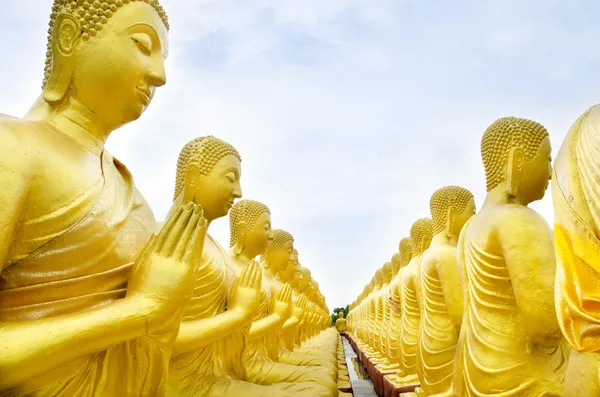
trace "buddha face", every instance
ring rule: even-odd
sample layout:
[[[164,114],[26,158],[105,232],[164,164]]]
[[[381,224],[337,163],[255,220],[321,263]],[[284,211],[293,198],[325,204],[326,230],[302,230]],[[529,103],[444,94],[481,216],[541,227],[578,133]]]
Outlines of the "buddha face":
[[[242,197],[240,181],[241,173],[241,162],[235,155],[227,155],[217,162],[211,171],[206,175],[200,175],[196,172],[191,172],[190,175],[197,175],[197,181],[188,181],[188,188],[194,190],[194,202],[202,206],[205,218],[210,221],[227,215],[234,203],[235,199]],[[269,217],[269,231],[265,229],[266,217],[263,223],[256,222],[256,233],[266,239],[270,230],[270,215]],[[190,167],[198,167],[195,165],[190,163]]]
[[[138,118],[151,102],[156,88],[166,83],[166,76],[164,62],[168,52],[167,29],[155,9],[144,1],[135,1],[120,7],[96,36],[87,41],[79,40],[72,55],[75,63],[72,80],[72,95],[92,111],[107,128],[114,129]]]
[[[519,195],[526,203],[530,203],[542,199],[547,189],[552,175],[551,158],[551,146],[549,138],[547,136],[542,142],[535,156],[530,160],[524,163],[523,166],[521,181],[519,188]]]
[[[273,270],[278,271],[284,271],[290,261],[293,251],[293,241],[288,240],[277,250],[270,253],[270,265],[273,266]]]
[[[255,256],[264,252],[269,242],[273,239],[273,235],[271,227],[271,215],[267,212],[263,212],[256,220],[253,226],[247,230],[245,244],[251,248]]]

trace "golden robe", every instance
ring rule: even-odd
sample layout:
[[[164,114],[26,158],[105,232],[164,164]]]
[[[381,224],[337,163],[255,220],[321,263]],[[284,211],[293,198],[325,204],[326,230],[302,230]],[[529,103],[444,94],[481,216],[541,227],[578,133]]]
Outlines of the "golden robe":
[[[515,397],[562,396],[566,357],[562,346],[544,348],[533,343],[525,333],[518,316],[518,307],[507,266],[501,252],[490,252],[477,241],[479,236],[470,234],[469,225],[478,219],[478,213],[466,223],[460,236],[458,246],[465,308],[457,350],[453,389],[455,395],[467,397]]]
[[[556,302],[558,319],[563,334],[571,346],[577,351],[572,354],[569,368],[574,365],[587,374],[583,379],[578,373],[578,383],[584,383],[586,388],[576,395],[600,395],[599,375],[600,371],[600,242],[598,238],[600,234],[600,137],[598,131],[600,127],[600,106],[596,105],[585,112],[571,128],[556,158],[552,183],[552,191],[554,207],[554,221],[555,249],[557,262],[556,287]],[[572,387],[569,369],[565,383],[567,387]]]
[[[313,384],[307,385],[281,382],[273,385],[260,385],[253,381],[248,382],[247,367],[252,364],[246,360],[250,357],[247,350],[248,340],[248,327],[241,327],[237,331],[207,346],[172,357],[169,372],[168,395],[175,397],[183,396],[190,397],[234,397],[247,395],[254,397],[290,397],[295,396],[306,397],[319,396],[313,393]],[[207,235],[194,293],[182,316],[182,322],[212,317],[225,312],[236,275],[229,262],[230,258],[227,252],[211,236]],[[261,297],[261,302],[265,301],[264,288]]]
[[[29,321],[83,311],[109,304],[125,296],[128,281],[134,261],[156,227],[155,219],[148,205],[134,185],[133,179],[127,168],[104,150],[101,161],[103,178],[97,184],[65,206],[47,215],[24,222],[20,227],[10,252],[8,264],[0,276],[0,322]],[[170,350],[146,336],[114,346],[107,350],[80,358],[29,381],[11,390],[0,391],[0,396],[70,397],[97,396],[159,396],[164,394]],[[29,254],[31,245],[40,247]]]

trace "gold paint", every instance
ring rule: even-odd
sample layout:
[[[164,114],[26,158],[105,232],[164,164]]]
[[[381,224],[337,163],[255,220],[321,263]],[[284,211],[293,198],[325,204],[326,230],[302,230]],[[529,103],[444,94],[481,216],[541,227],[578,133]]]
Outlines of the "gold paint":
[[[88,19],[80,20],[82,1],[55,1],[52,11],[43,93],[23,120],[0,115],[1,158],[0,227],[1,276],[0,281],[0,395],[21,396],[117,396],[164,395],[168,361],[181,316],[181,309],[190,297],[207,224],[198,206],[177,207],[164,229],[149,243],[156,226],[152,212],[136,187],[127,168],[104,149],[104,143],[115,129],[139,118],[150,102],[156,88],[165,84],[164,57],[168,50],[166,16],[157,2],[133,1],[111,10],[112,2],[94,2],[94,7],[107,5],[111,12],[100,17],[93,40],[85,40],[93,32]],[[135,43],[139,38],[145,41],[143,47]]]
[[[475,205],[473,195],[466,189],[456,186],[446,186],[436,191],[432,196],[430,202],[434,236],[430,246],[423,255],[420,264],[421,317],[417,367],[421,388],[416,390],[416,396],[452,396],[452,379],[454,359],[463,311],[463,298],[457,259],[457,241],[462,228],[469,218],[475,214]]]
[[[597,134],[600,117],[600,107],[596,105],[586,111],[572,126],[556,158],[552,182],[552,191],[554,207],[554,224],[555,250],[558,263],[556,281],[556,302],[558,318],[562,332],[572,348],[566,376],[564,397],[585,397],[596,396],[600,394],[599,372],[600,368],[600,311],[598,286],[600,281],[600,244],[598,238],[600,206],[598,196],[598,177],[599,171],[597,150],[600,146],[600,140]]]
[[[550,230],[543,218],[526,205],[543,197],[551,175],[550,156],[550,142],[545,128],[532,121],[514,118],[499,119],[489,127],[482,140],[482,154],[488,185],[488,192],[481,211],[470,219],[463,229],[458,244],[465,313],[462,321],[454,372],[454,394],[458,396],[539,396],[562,396],[566,360],[560,330],[554,311],[554,257]]]

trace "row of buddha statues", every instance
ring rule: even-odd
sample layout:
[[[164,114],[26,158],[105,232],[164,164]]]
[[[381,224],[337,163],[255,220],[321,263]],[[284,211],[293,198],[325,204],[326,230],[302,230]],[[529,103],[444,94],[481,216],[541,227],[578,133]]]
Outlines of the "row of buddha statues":
[[[445,186],[434,192],[430,199],[430,216],[414,221],[408,237],[400,239],[399,250],[380,268],[352,305],[344,327],[357,346],[401,396],[535,397],[542,396],[595,397],[600,396],[600,183],[600,104],[585,112],[570,129],[552,167],[549,134],[542,125],[531,120],[509,117],[499,119],[488,127],[481,140],[481,154],[485,171],[487,194],[480,210],[476,212],[474,197],[469,190],[458,186]],[[554,230],[528,205],[543,198],[551,180],[554,212]]]
[[[309,270],[300,265],[292,234],[280,229],[272,230],[270,208],[257,201],[241,199],[241,156],[231,144],[209,135],[187,142],[178,158],[173,205],[164,223],[158,223],[127,168],[104,148],[113,130],[138,119],[150,104],[158,87],[166,85],[165,59],[168,53],[168,18],[157,0],[54,0],[50,20],[46,63],[41,95],[23,118],[0,115],[0,396],[67,397],[108,396],[321,397],[338,396],[339,335],[330,326],[329,308]],[[229,251],[207,233],[213,221],[229,215],[230,227]]]

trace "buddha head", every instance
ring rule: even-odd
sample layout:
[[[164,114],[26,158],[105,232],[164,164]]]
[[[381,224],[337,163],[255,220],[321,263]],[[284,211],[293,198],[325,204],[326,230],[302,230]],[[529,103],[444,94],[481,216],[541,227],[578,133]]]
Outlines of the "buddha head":
[[[338,314],[338,319],[344,319],[344,313],[343,311],[339,311]]]
[[[186,203],[191,201],[202,206],[205,218],[210,222],[227,214],[234,204],[235,199],[240,198],[242,194],[240,183],[241,173],[241,157],[235,148],[230,144],[212,136],[206,136],[192,140],[185,145],[178,158],[174,199],[178,203]]]
[[[487,128],[481,141],[481,153],[486,175],[487,192],[498,189],[517,201],[524,205],[542,199],[548,186],[551,175],[551,147],[548,132],[543,126],[536,122],[530,120],[512,117],[508,117],[497,120]]]
[[[391,262],[386,262],[382,268],[382,274],[383,284],[385,284],[385,285],[389,284],[393,276],[392,267],[392,266]]]
[[[413,249],[413,255],[417,256],[421,254],[429,248],[433,235],[433,221],[429,218],[421,218],[415,222],[412,226],[410,231],[411,245]]]
[[[430,202],[430,211],[432,216],[433,228],[433,234],[445,233],[449,236],[457,237],[468,219],[475,214],[475,202],[472,193],[466,189],[458,186],[445,186],[435,191],[431,197]]]
[[[292,235],[288,232],[280,229],[273,230],[273,239],[268,245],[261,259],[265,267],[270,269],[276,273],[285,269],[288,265],[294,249],[294,240]]]
[[[244,199],[238,202],[233,205],[229,214],[230,226],[230,246],[236,255],[244,254],[248,258],[252,259],[258,255],[262,254],[273,237],[271,226],[271,216],[269,208],[265,205],[257,201]]]
[[[408,264],[415,254],[413,254],[412,242],[410,237],[405,237],[401,239],[399,244],[400,262],[400,269]]]
[[[166,14],[157,0],[55,0],[50,18],[44,78],[42,86],[44,103],[54,109],[61,109],[73,101],[88,109],[87,114],[93,116],[95,124],[109,132],[139,117],[151,102],[156,88],[167,83],[164,63],[168,53],[168,22]]]
[[[392,256],[391,260],[392,278],[396,276],[399,271],[401,267],[401,254],[398,252]]]
[[[312,278],[311,273],[309,269],[305,267],[301,267],[300,269],[301,277],[299,281],[298,288],[298,289],[301,293],[307,291],[309,287],[309,286],[312,282]]]
[[[380,289],[383,283],[384,278],[383,275],[383,270],[382,268],[378,268],[376,272],[373,279],[373,289]]]

